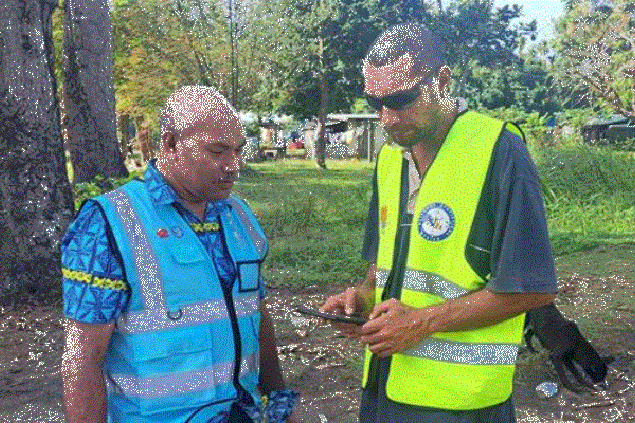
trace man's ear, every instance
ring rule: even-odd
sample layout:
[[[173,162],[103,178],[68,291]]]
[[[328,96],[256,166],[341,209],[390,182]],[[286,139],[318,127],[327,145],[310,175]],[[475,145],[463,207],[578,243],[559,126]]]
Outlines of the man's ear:
[[[176,152],[176,144],[177,142],[175,134],[168,132],[164,132],[161,137],[161,151],[168,154],[172,154]]]
[[[443,65],[439,70],[436,77],[436,87],[435,87],[438,91],[439,99],[443,99],[449,97],[450,87],[452,80],[452,74],[450,69],[447,65]]]

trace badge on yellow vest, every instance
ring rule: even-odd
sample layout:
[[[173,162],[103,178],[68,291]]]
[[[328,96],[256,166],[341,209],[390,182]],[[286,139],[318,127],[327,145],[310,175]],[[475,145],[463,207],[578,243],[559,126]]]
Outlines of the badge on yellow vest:
[[[451,208],[445,204],[441,203],[432,203],[423,208],[418,220],[418,230],[420,235],[425,239],[432,241],[440,241],[449,237],[453,232],[455,225],[455,219],[454,214]]]

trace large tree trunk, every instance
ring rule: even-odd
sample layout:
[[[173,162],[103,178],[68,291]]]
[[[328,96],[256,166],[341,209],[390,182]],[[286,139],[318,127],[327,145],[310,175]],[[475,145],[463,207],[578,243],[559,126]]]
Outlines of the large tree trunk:
[[[72,194],[66,171],[64,153],[60,131],[59,114],[53,68],[53,48],[51,34],[51,16],[57,0],[1,0],[0,5],[0,258],[0,287],[4,293],[51,287],[59,282],[59,242],[72,216]]]
[[[83,182],[92,180],[98,174],[104,177],[124,177],[128,174],[118,143],[116,135],[115,101],[113,89],[112,64],[111,29],[108,0],[64,0],[64,57],[63,64],[64,88],[69,124],[69,132],[71,144],[71,157],[74,169],[74,182]]]

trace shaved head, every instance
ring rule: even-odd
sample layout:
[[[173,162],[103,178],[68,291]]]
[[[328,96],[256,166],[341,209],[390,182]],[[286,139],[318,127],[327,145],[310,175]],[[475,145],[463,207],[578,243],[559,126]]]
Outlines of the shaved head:
[[[179,137],[187,133],[203,121],[210,121],[218,125],[239,121],[238,114],[225,97],[214,88],[203,86],[184,86],[170,95],[161,114],[161,135],[169,133]]]
[[[421,75],[431,69],[439,68],[445,64],[442,41],[438,36],[426,29],[423,25],[416,23],[406,23],[392,26],[385,30],[371,45],[364,61],[364,65],[370,65],[374,67],[382,67],[397,62],[400,58],[407,57],[411,60],[411,68],[414,75]]]

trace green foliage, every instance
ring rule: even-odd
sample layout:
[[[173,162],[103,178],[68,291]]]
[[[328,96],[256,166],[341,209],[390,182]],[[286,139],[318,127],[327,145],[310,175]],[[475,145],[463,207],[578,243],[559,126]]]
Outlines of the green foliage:
[[[598,106],[629,117],[635,121],[635,56],[633,52],[635,41],[635,22],[634,17],[635,3],[631,0],[614,0],[610,8],[595,8],[592,2],[586,0],[571,3],[565,15],[557,25],[558,37],[552,45],[559,55],[553,70],[560,84],[577,92],[584,91],[594,106]]]
[[[591,147],[580,143],[575,145],[544,149],[537,153],[537,165],[543,184],[548,221],[554,252],[560,254],[589,249],[607,243],[631,242],[635,237],[635,156],[631,153],[605,148]]]
[[[160,110],[168,95],[181,85],[199,85],[214,86],[230,100],[237,109],[262,109],[258,98],[252,95],[260,86],[266,71],[262,56],[268,54],[254,29],[261,16],[254,10],[256,2],[234,0],[232,12],[227,14],[223,3],[207,0],[178,0],[167,2],[156,0],[120,0],[115,2],[112,15],[114,36],[115,78],[117,90],[117,111],[134,116],[143,116],[146,127],[156,127]]]
[[[632,153],[619,151],[608,148],[600,148],[581,144],[574,147],[546,149],[542,150],[537,160],[540,166],[542,180],[557,197],[565,196],[581,199],[590,199],[595,196],[621,193],[635,202],[635,158]]]
[[[507,69],[519,60],[514,51],[519,47],[519,40],[525,37],[535,38],[536,22],[526,23],[521,22],[512,24],[513,21],[521,16],[522,10],[518,5],[506,5],[500,8],[494,8],[492,0],[455,0],[448,3],[446,7],[440,10],[429,3],[424,3],[421,7],[421,22],[433,31],[440,35],[445,43],[448,61],[457,79],[455,87],[455,93],[465,97],[467,80],[472,72],[472,68],[486,67],[492,69]]]
[[[247,123],[243,125],[245,130],[246,136],[259,136],[260,132],[260,128],[257,121],[252,121],[254,122]]]
[[[553,114],[561,110],[561,100],[557,92],[552,85],[552,81],[545,63],[540,61],[531,62],[522,58],[516,58],[514,65],[504,68],[480,66],[473,64],[466,83],[466,97],[471,106],[490,109],[505,107],[519,108],[527,112],[535,111],[541,114]]]
[[[96,176],[94,180],[90,182],[78,183],[73,185],[74,203],[76,212],[84,201],[107,192],[124,184],[136,177],[141,177],[144,171],[140,170],[138,171],[130,172],[128,177],[119,179],[111,178],[105,178],[99,175]]]
[[[562,125],[566,124],[576,128],[579,128],[588,122],[591,118],[596,116],[598,114],[593,109],[587,108],[576,108],[574,109],[566,109],[561,112],[558,117],[558,123]]]
[[[295,0],[262,0],[260,10],[262,18],[255,29],[269,54],[262,59],[266,62],[268,71],[266,79],[255,96],[273,107],[274,111],[283,111],[302,118],[307,118],[317,115],[322,105],[329,111],[348,111],[361,90],[360,62],[373,39],[378,35],[380,26],[385,25],[385,19],[378,16],[383,7],[380,3],[357,0],[321,0],[317,1]],[[320,80],[325,80],[326,90],[323,94],[320,90]]]
[[[504,121],[514,123],[520,126],[525,135],[528,145],[534,148],[540,148],[541,146],[551,144],[551,138],[548,134],[548,129],[546,126],[546,115],[542,116],[537,112],[527,112],[515,107],[506,107],[508,108],[486,109],[478,109],[480,112]]]
[[[356,98],[353,103],[350,109],[351,114],[352,113],[373,113],[374,111],[368,105],[367,101],[363,98]]]

